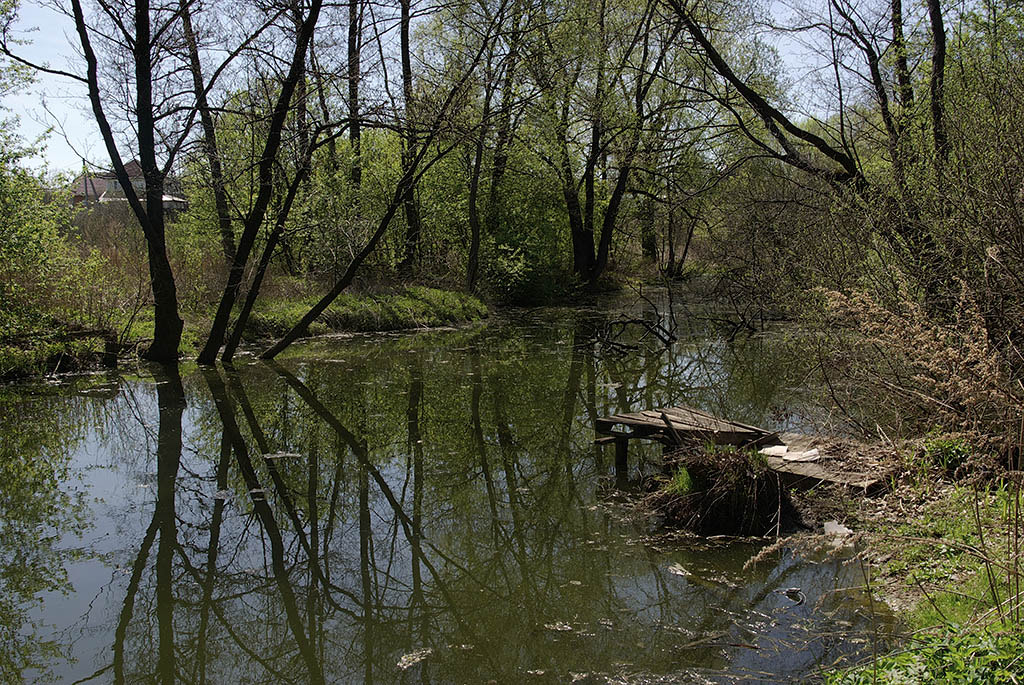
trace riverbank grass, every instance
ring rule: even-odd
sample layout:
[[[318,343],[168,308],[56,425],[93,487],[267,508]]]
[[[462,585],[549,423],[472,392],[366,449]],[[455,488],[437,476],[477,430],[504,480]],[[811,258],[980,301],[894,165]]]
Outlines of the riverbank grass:
[[[55,318],[35,313],[20,313],[9,311],[0,316],[0,380],[10,380],[48,373],[74,371],[99,365],[102,361],[110,334],[104,331],[91,331],[65,323]]]
[[[906,649],[880,658],[872,663],[852,669],[827,674],[824,680],[827,685],[840,685],[911,684],[926,683],[958,685],[1020,682],[1024,664],[1024,633],[1018,632],[958,631],[953,627],[940,633],[913,638]]]
[[[114,347],[122,351],[144,346],[153,336],[153,313],[151,307],[143,307],[133,316],[117,323],[120,333],[108,331],[88,331],[44,315],[14,317],[11,313],[0,319],[0,380],[14,380],[53,373],[77,371],[99,367],[108,354],[108,342],[119,341]],[[343,293],[307,331],[308,335],[347,332],[393,331],[461,325],[485,319],[488,314],[487,306],[473,295],[421,286],[411,286],[395,292],[359,295]],[[317,300],[312,296],[270,299],[259,304],[252,314],[244,336],[249,342],[279,337],[285,334]],[[179,349],[184,358],[196,355],[209,326],[209,318],[185,315],[186,321]]]
[[[458,325],[481,320],[489,314],[486,305],[472,295],[421,286],[411,286],[395,292],[366,295],[343,294],[309,327],[308,336],[339,332],[359,332],[392,331]],[[315,296],[298,299],[269,300],[257,305],[250,317],[244,337],[249,341],[283,336],[316,302]]]
[[[973,683],[1024,682],[1024,588],[1021,576],[1021,492],[1013,473],[980,474],[951,480],[971,452],[961,439],[929,437],[917,453],[917,475],[894,484],[892,491],[870,514],[862,510],[853,524],[865,532],[863,540],[872,569],[872,588],[899,612],[911,636],[903,649],[860,666],[826,674],[825,681],[830,684],[857,685],[864,683]]]

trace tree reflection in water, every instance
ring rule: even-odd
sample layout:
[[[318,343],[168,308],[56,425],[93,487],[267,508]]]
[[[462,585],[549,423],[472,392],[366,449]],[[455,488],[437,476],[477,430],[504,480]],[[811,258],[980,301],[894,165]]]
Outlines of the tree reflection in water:
[[[832,614],[851,624],[853,633],[871,636],[875,624],[858,592],[836,591],[858,583],[857,572],[834,560],[810,565],[787,553],[779,563],[741,570],[754,545],[708,541],[671,542],[614,519],[598,498],[608,461],[591,439],[594,416],[640,404],[688,401],[711,408],[729,399],[705,397],[731,360],[713,346],[616,360],[602,359],[589,341],[590,322],[561,326],[506,326],[431,338],[357,344],[328,353],[347,357],[203,369],[183,380],[174,373],[157,379],[156,488],[151,520],[134,540],[126,582],[120,583],[112,650],[98,656],[96,680],[202,683],[245,682],[563,682],[576,672],[636,681],[698,672],[805,674],[863,646],[833,632]],[[747,420],[774,400],[747,396],[736,402]],[[799,585],[809,600],[798,607],[774,590]],[[773,375],[779,366],[758,361]]]

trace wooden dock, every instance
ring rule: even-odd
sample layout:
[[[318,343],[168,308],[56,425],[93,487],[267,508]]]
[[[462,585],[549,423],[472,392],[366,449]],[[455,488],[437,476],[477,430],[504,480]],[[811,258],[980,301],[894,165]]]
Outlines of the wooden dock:
[[[822,483],[836,484],[870,493],[880,488],[884,481],[881,475],[851,471],[827,456],[827,442],[821,439],[793,433],[779,433],[737,422],[723,419],[693,408],[685,407],[668,407],[632,413],[622,413],[596,419],[597,444],[614,444],[616,448],[615,468],[617,476],[624,477],[627,470],[629,440],[640,439],[662,443],[666,451],[690,443],[707,443],[753,448],[764,454],[769,469],[778,474],[789,487],[809,488]]]
[[[685,407],[669,407],[635,413],[617,414],[596,420],[596,432],[600,435],[599,442],[620,442],[638,438],[657,441],[669,446],[680,445],[686,437],[696,440],[732,445],[777,444],[771,442],[772,432],[737,422],[724,420],[702,411]]]

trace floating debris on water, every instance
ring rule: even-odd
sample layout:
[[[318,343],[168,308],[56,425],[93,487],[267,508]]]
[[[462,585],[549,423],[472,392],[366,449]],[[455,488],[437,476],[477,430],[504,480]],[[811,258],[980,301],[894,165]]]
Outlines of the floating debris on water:
[[[397,663],[398,668],[404,671],[423,661],[432,654],[432,649],[428,648],[424,648],[406,654],[401,657]]]
[[[567,632],[573,630],[572,626],[567,623],[563,622],[557,622],[553,623],[545,624],[544,627],[549,630],[560,632]]]

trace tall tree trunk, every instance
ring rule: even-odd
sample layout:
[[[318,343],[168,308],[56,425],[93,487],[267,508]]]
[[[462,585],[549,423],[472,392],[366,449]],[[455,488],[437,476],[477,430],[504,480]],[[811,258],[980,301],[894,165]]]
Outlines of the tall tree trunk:
[[[485,87],[483,110],[481,123],[477,133],[470,173],[470,178],[468,204],[468,217],[470,228],[470,243],[467,268],[467,289],[471,292],[475,292],[477,288],[481,234],[481,223],[479,211],[479,188],[485,141],[487,135],[493,89],[490,80],[490,69],[487,70],[489,75]]]
[[[944,192],[945,182],[945,167],[948,156],[948,141],[944,118],[944,78],[946,54],[946,38],[942,13],[939,0],[927,0],[933,45],[932,66],[930,82],[932,129],[935,152],[935,169],[936,181],[940,194]]]
[[[902,0],[891,0],[891,19],[893,31],[893,47],[895,54],[895,67],[897,83],[897,96],[898,102],[904,113],[913,106],[914,99],[908,64],[907,49],[903,27]]]
[[[890,104],[887,84],[882,72],[881,59],[870,36],[863,31],[857,18],[842,4],[836,0],[830,2],[830,27],[832,16],[831,10],[834,9],[846,23],[845,31],[850,35],[865,57],[869,70],[869,78],[874,90],[879,111],[886,133],[886,141],[891,161],[894,184],[899,198],[904,199],[907,195],[906,181],[902,148],[902,128],[899,121],[899,116],[894,116]],[[903,98],[897,87],[897,97]],[[833,37],[837,33],[833,27]]]
[[[561,178],[562,190],[569,222],[573,254],[573,273],[583,279],[589,279],[595,262],[593,230],[587,232],[584,216],[584,210],[579,199],[579,192],[568,146],[568,115],[570,94],[567,88],[560,118],[558,136],[560,148],[560,158],[559,171]]]
[[[304,178],[308,176],[311,161],[310,156],[313,150],[309,149],[302,167],[298,171],[289,188],[283,204],[278,212],[274,227],[265,245],[244,302],[223,350],[222,359],[225,363],[230,362],[241,341],[247,322],[253,308],[272,257],[284,232],[285,224]]]
[[[645,109],[646,98],[664,62],[665,52],[664,47],[651,67],[649,76],[642,70],[637,76],[633,95],[634,123],[625,147],[619,154],[618,175],[602,219],[601,231],[595,265],[590,279],[592,283],[596,281],[607,267],[613,235],[621,205],[628,187],[628,183],[632,170],[632,164],[640,147],[644,124],[647,117]],[[647,66],[650,56],[650,42],[652,14],[648,12],[645,16],[637,37],[642,42],[642,52],[641,65]],[[669,43],[674,41],[680,29],[676,28]]]
[[[145,180],[144,198],[139,198],[126,171],[111,127],[104,111],[99,87],[98,60],[92,46],[81,0],[71,0],[72,14],[86,64],[86,82],[91,107],[118,181],[123,189],[130,208],[141,226],[147,242],[147,253],[154,304],[154,340],[142,356],[147,360],[167,364],[176,364],[183,323],[178,313],[175,281],[166,253],[163,201],[164,172],[157,166],[153,99],[150,9],[148,0],[136,0],[134,11],[135,35],[133,51],[136,85],[136,117],[139,157]]]
[[[490,178],[489,192],[486,211],[486,229],[492,235],[497,234],[499,221],[499,190],[507,167],[509,146],[512,136],[512,115],[514,82],[519,54],[520,38],[520,25],[522,10],[521,3],[514,0],[511,33],[509,39],[509,50],[505,60],[505,70],[501,90],[501,99]]]
[[[310,64],[314,75],[316,92],[322,121],[325,125],[334,122],[327,98],[327,82],[328,76],[324,72],[314,52],[315,42],[310,45]],[[336,137],[332,135],[328,140],[327,145],[328,168],[333,176],[339,169],[337,150]]]
[[[231,214],[228,204],[221,159],[218,147],[216,131],[206,91],[198,49],[198,45],[191,19],[191,6],[188,0],[180,0],[179,4],[183,25],[183,35],[188,49],[190,69],[204,137],[203,146],[209,166],[222,249],[228,265],[233,261],[236,249]]]
[[[309,46],[300,57],[299,75],[296,81],[295,92],[292,98],[291,113],[294,118],[294,124],[299,143],[299,149],[303,150],[308,149],[311,135],[309,123],[308,100],[308,73],[307,58],[312,50],[314,41],[310,40]],[[301,10],[302,2],[296,2],[293,6],[291,14],[294,27],[296,44],[301,40],[304,22]]]
[[[605,73],[606,50],[601,48],[598,60],[593,101],[590,147],[583,173],[584,196],[583,219],[583,240],[593,245],[595,233],[595,214],[596,208],[595,185],[597,165],[602,155],[602,147],[604,139]],[[592,261],[587,271],[581,274],[586,280],[592,283],[596,280],[602,268],[599,254]],[[605,34],[605,0],[598,0],[598,22],[602,47],[606,45]]]
[[[410,28],[410,13],[411,0],[400,0],[401,6],[400,34],[400,44],[404,109],[402,164],[403,175],[407,175],[418,155],[418,145],[416,125],[411,60],[411,53],[409,32]],[[415,183],[408,183],[402,201],[406,224],[405,253],[399,269],[404,275],[411,275],[419,257],[422,233],[421,219],[415,197]]]
[[[651,262],[657,263],[658,255],[658,249],[657,232],[655,229],[655,216],[654,201],[647,197],[643,202],[641,213],[641,220],[642,224],[640,228],[641,238],[641,249],[643,258]]]
[[[356,213],[359,214],[359,198],[362,176],[361,151],[361,132],[359,94],[361,71],[360,57],[361,49],[361,7],[358,0],[348,0],[347,69],[348,105],[350,123],[349,136],[352,158],[350,172],[353,196],[356,203]]]
[[[148,0],[137,0],[135,6],[136,39],[134,52],[136,83],[136,101],[138,132],[139,158],[145,181],[145,214],[148,220],[151,235],[147,236],[148,256],[151,282],[154,298],[154,341],[142,356],[149,360],[164,363],[174,363],[177,359],[183,323],[178,313],[175,282],[166,251],[163,199],[164,175],[157,163],[156,152],[155,124],[153,110],[153,71],[149,14],[150,8]]]

